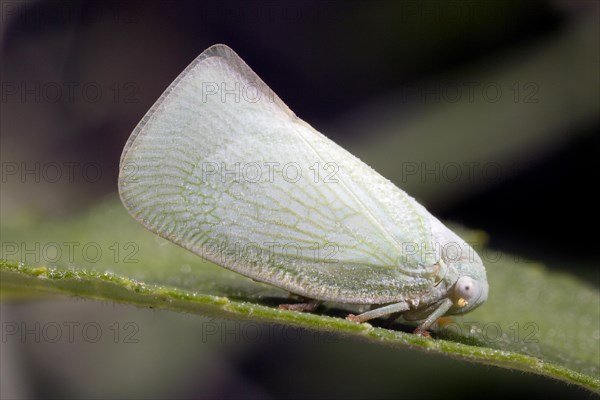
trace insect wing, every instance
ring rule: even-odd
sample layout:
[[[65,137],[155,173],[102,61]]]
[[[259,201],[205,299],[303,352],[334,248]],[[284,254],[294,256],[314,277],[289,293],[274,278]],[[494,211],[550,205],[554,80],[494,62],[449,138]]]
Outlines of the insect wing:
[[[223,45],[215,45],[204,52],[176,79],[136,127],[123,151],[119,181],[120,196],[128,211],[151,231],[218,264],[255,279],[316,299],[367,304],[398,301],[428,290],[435,281],[430,267],[440,255],[433,251],[429,213],[411,197],[359,160],[295,116],[289,109],[231,49]]]

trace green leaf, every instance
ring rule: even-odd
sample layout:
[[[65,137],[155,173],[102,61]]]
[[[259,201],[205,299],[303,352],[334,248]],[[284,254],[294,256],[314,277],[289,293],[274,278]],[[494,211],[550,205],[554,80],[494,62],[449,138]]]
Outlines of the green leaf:
[[[26,218],[16,218],[3,224],[0,268],[1,296],[3,301],[43,296],[53,293],[64,294],[231,319],[250,319],[286,324],[359,338],[373,343],[437,353],[460,359],[535,373],[577,384],[594,391],[600,390],[600,297],[598,289],[566,274],[550,272],[541,265],[500,253],[479,249],[488,270],[490,293],[489,301],[477,310],[464,316],[443,319],[432,340],[411,334],[411,327],[399,323],[388,329],[368,324],[355,324],[342,318],[349,311],[356,311],[356,307],[331,303],[312,314],[278,310],[276,304],[289,301],[287,292],[256,282],[208,262],[150,233],[128,216],[118,200],[111,197],[86,215],[67,220],[39,223]],[[460,230],[462,237],[471,242],[482,243],[485,239],[484,233]]]

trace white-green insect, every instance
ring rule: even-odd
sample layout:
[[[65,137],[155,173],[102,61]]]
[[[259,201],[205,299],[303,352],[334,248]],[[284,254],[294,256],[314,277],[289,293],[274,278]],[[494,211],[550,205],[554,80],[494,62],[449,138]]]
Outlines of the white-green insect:
[[[482,261],[472,248],[444,225],[415,200],[365,164],[297,117],[269,87],[226,45],[213,45],[193,61],[168,88],[136,127],[125,146],[120,163],[119,190],[122,201],[132,216],[150,230],[171,241],[222,266],[256,280],[268,283],[309,299],[313,305],[319,301],[371,305],[371,311],[347,318],[360,322],[387,315],[422,321],[415,332],[424,333],[441,315],[465,313],[482,304],[488,297],[488,285]]]

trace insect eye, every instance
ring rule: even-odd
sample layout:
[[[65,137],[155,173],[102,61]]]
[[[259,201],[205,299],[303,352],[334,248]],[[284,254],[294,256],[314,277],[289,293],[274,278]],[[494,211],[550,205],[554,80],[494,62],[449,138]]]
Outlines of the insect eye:
[[[455,288],[455,294],[457,298],[461,298],[468,301],[474,298],[477,293],[478,285],[475,280],[468,276],[463,276],[456,281]]]

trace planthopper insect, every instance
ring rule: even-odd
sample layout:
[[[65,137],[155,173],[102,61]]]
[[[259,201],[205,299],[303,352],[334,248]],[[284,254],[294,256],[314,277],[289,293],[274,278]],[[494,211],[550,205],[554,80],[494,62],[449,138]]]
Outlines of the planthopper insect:
[[[138,124],[125,145],[120,161],[119,194],[129,213],[149,230],[220,265],[258,281],[265,282],[308,299],[304,305],[281,305],[291,310],[308,310],[323,301],[354,304],[371,305],[370,311],[347,317],[361,323],[377,317],[402,315],[406,320],[421,321],[415,332],[426,335],[431,325],[443,315],[468,312],[487,300],[488,288],[485,269],[480,258],[471,247],[433,216],[413,198],[295,115],[234,51],[221,43],[204,50],[172,83]]]

